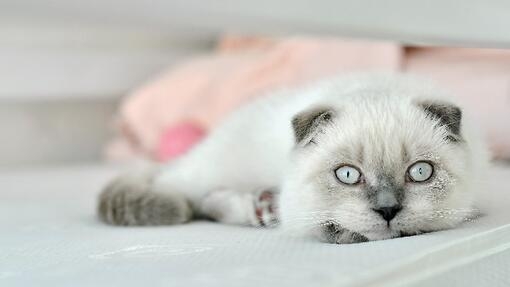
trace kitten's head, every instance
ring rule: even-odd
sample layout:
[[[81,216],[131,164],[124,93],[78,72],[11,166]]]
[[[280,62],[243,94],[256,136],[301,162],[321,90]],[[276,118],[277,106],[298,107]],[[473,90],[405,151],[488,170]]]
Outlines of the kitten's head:
[[[374,87],[368,86],[354,90],[332,102],[311,108],[296,115],[292,123],[296,140],[292,164],[284,184],[280,202],[282,225],[290,229],[308,232],[319,232],[321,236],[338,241],[332,234],[322,234],[347,230],[361,238],[375,240],[415,234],[453,227],[473,215],[473,190],[483,162],[477,153],[479,142],[466,128],[461,109],[452,103],[431,99],[433,90],[409,86],[402,89],[387,84]]]

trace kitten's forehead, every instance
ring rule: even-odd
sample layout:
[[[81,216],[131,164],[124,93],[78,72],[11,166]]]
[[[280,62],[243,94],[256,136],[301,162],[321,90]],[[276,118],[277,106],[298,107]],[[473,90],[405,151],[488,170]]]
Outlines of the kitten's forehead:
[[[346,105],[342,110],[332,126],[323,133],[325,144],[330,146],[331,150],[346,161],[387,171],[400,170],[401,166],[409,163],[417,158],[430,157],[440,146],[445,144],[443,132],[435,127],[434,122],[427,118],[427,114],[409,99],[385,97],[380,99],[372,100],[368,103],[361,101],[355,104]]]

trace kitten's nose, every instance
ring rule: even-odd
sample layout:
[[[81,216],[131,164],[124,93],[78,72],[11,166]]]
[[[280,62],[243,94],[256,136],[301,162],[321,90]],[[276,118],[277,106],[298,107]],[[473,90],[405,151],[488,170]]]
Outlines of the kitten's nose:
[[[374,209],[373,210],[378,213],[388,222],[392,220],[401,209],[402,209],[400,205],[393,205],[395,206],[386,207],[382,207]]]

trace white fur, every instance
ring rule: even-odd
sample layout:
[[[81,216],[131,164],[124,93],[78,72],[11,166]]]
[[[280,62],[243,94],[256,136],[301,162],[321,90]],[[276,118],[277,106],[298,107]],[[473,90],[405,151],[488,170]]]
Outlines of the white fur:
[[[186,194],[196,211],[200,212],[203,199],[216,190],[227,190],[242,193],[248,193],[270,187],[281,191],[279,199],[279,212],[283,230],[308,234],[325,220],[332,219],[343,227],[361,234],[372,240],[396,237],[400,231],[416,233],[454,227],[472,213],[474,193],[477,189],[479,177],[485,168],[486,153],[478,135],[472,130],[465,116],[462,122],[462,136],[465,143],[455,145],[444,141],[445,129],[435,127],[433,123],[417,105],[415,101],[443,98],[443,93],[430,85],[402,76],[357,76],[331,79],[299,89],[281,91],[265,96],[235,112],[204,141],[185,156],[167,166],[155,179],[156,191],[177,191]],[[358,147],[363,146],[365,158],[363,170],[365,176],[374,184],[377,180],[373,171],[382,168],[405,172],[406,163],[398,162],[395,155],[400,154],[403,143],[408,147],[412,160],[432,160],[442,166],[437,171],[445,176],[437,178],[449,189],[442,200],[427,198],[424,185],[409,188],[406,208],[392,222],[392,228],[388,228],[384,222],[359,195],[359,189],[342,186],[334,180],[332,168],[339,163],[354,161],[353,155],[359,153]],[[296,147],[291,121],[296,114],[316,105],[332,106],[338,114],[331,125],[319,136],[316,147]],[[228,222],[252,222],[253,218],[248,217],[237,219],[228,216]]]

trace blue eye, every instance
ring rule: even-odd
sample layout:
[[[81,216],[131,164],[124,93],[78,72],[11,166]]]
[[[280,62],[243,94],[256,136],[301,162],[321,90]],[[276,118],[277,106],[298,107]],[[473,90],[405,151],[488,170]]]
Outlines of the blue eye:
[[[432,176],[433,172],[433,167],[430,163],[423,161],[418,161],[409,167],[408,171],[408,175],[411,180],[415,182],[423,182],[427,180]]]
[[[352,166],[346,165],[344,165],[335,170],[335,174],[338,180],[342,182],[343,183],[350,185],[358,183],[360,181],[361,175],[360,171],[356,168]]]

